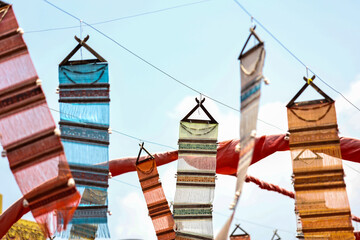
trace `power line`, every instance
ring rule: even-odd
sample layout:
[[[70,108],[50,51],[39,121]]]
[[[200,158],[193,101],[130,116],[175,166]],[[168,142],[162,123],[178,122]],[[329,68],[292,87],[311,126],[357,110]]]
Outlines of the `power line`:
[[[200,1],[191,3],[178,5],[161,9],[157,10],[140,13],[112,19],[103,21],[96,22],[91,24],[92,25],[99,25],[112,22],[128,19],[151,14],[162,12],[179,8],[186,7],[211,1],[212,0],[204,0]],[[25,33],[35,33],[52,31],[70,29],[79,28],[79,26],[68,26],[66,27],[61,27],[45,29],[35,30],[26,31]]]
[[[151,141],[145,140],[142,139],[128,134],[115,130],[112,130],[112,131],[127,137],[135,139],[142,142],[146,142],[147,143],[156,145],[166,147],[171,149],[176,150],[176,149],[170,146],[166,145]]]
[[[236,217],[234,217],[235,220],[244,222],[255,225],[261,227],[271,229],[278,229],[276,230],[288,233],[295,234],[294,232],[288,230],[276,228],[271,226],[266,225],[257,223],[255,222],[249,221],[245,219],[241,219]],[[213,213],[214,213],[221,216],[228,218],[229,216],[226,215],[219,212],[213,211]]]
[[[112,131],[116,133],[133,139],[144,142],[151,144],[160,146],[169,148],[175,150],[176,150],[175,148],[170,146],[155,142],[142,139],[120,131],[113,129],[111,129]],[[71,114],[65,113],[64,113],[56,109],[49,107],[50,110],[53,111],[64,114],[65,115],[73,117],[77,119],[82,120],[77,116]],[[82,123],[85,124],[87,123]]]
[[[217,103],[223,106],[238,112],[240,112],[241,111],[237,109],[218,100],[208,95],[203,93],[187,84],[181,81],[165,71],[150,62],[134,52],[106,34],[91,25],[72,14],[61,8],[55,5],[47,0],[42,0],[45,2],[64,13],[79,21],[80,21],[91,28],[98,33],[111,41],[132,55],[139,59],[145,63],[163,74],[169,78],[175,81],[181,85],[203,96],[208,98]],[[260,121],[268,125],[278,129],[278,130],[285,131],[279,127],[260,119],[257,119]]]
[[[128,183],[127,182],[112,178],[111,179],[111,180],[124,184],[138,189],[142,189],[140,187],[132,184]]]
[[[322,82],[331,89],[338,94],[345,100],[355,108],[359,111],[360,111],[360,108],[358,107],[345,97],[341,92],[337,90],[329,84],[318,75],[312,70],[299,58],[291,51],[277,38],[276,38],[274,34],[269,30],[258,20],[242,5],[237,1],[239,0],[232,0],[249,16],[262,28],[283,48],[295,59],[302,65],[306,68]]]

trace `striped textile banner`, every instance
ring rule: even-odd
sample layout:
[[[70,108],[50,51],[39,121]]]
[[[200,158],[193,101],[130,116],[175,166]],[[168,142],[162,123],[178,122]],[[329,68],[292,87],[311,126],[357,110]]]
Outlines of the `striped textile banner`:
[[[79,193],[75,187],[59,136],[55,130],[56,126],[49,109],[35,69],[24,41],[11,5],[0,2],[0,123],[1,143],[6,154],[16,181],[25,199],[23,205],[30,208],[35,219],[47,238],[55,232],[54,223],[59,222],[63,223],[57,230],[63,230],[71,219],[80,199]],[[58,167],[60,163],[64,167],[59,171]]]
[[[303,234],[306,239],[354,239],[354,230],[351,220],[351,213],[344,180],[344,174],[341,157],[340,142],[338,135],[338,128],[334,101],[330,102],[322,100],[314,100],[316,101],[301,102],[295,103],[287,108],[289,130],[290,134],[290,147],[293,163],[293,167],[296,211],[299,216],[301,221],[298,228],[298,232]]]
[[[109,230],[107,224],[107,194],[109,170],[108,162],[109,160],[108,152],[109,140],[109,89],[108,66],[107,62],[100,62],[96,60],[67,61],[66,63],[59,66],[60,122],[61,138],[69,164],[77,186],[82,195],[81,201],[77,209],[71,222],[72,226],[65,232],[61,233],[61,237],[73,239],[89,239],[110,238]]]
[[[213,239],[212,204],[214,197],[216,166],[218,127],[218,123],[209,123],[205,121],[198,120],[194,122],[180,121],[179,141],[178,162],[176,190],[173,208],[173,214],[176,226],[176,240],[192,239],[207,240]]]
[[[148,159],[141,162],[136,165],[137,172],[141,186],[148,208],[150,216],[152,220],[156,234],[158,240],[168,240],[175,239],[174,220],[164,193],[159,177],[156,164],[155,159]]]
[[[259,42],[258,44],[243,54],[241,53],[239,58],[240,62],[241,82],[241,107],[240,136],[240,148],[239,161],[237,171],[237,179],[235,191],[235,196],[234,200],[231,204],[230,208],[233,212],[217,236],[215,240],[223,240],[227,239],[232,220],[236,211],[236,207],[242,192],[243,185],[245,181],[247,170],[251,162],[255,143],[257,118],[258,116],[261,84],[261,80],[264,78],[262,73],[265,59],[265,51],[263,42]],[[256,34],[253,31],[252,34]]]
[[[247,170],[251,162],[255,142],[256,130],[256,126],[259,108],[261,81],[264,78],[262,73],[265,57],[264,43],[260,43],[244,54],[240,56],[241,76],[241,111],[240,134],[240,153],[237,173],[236,194],[233,205],[234,209],[241,194],[242,189],[246,176]]]

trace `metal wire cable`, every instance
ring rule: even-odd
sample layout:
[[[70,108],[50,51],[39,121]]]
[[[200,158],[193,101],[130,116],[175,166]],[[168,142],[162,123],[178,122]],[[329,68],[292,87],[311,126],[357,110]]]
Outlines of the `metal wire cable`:
[[[161,9],[157,10],[140,13],[117,18],[103,21],[96,22],[91,24],[92,25],[99,25],[112,22],[128,19],[151,14],[162,12],[175,9],[189,6],[204,3],[212,0],[203,0],[201,1],[191,3],[178,5]],[[61,30],[78,28],[78,26],[69,26],[67,27],[61,27],[45,29],[35,30],[25,31],[25,33],[35,33],[52,31]]]
[[[151,144],[160,146],[175,150],[176,150],[175,148],[170,146],[155,142],[136,137],[114,129],[111,129],[113,132],[130,138],[137,140],[141,142],[145,142]],[[79,117],[71,114],[66,113],[62,113],[62,112],[56,109],[49,107],[50,110],[56,112],[64,114],[68,116],[74,117],[75,118],[80,119]]]
[[[139,59],[145,63],[163,74],[169,78],[175,81],[185,87],[203,96],[208,98],[217,103],[223,106],[238,112],[240,112],[241,111],[237,109],[214,98],[207,95],[185,83],[179,80],[170,74],[158,67],[142,57],[137,54],[106,34],[89,24],[83,20],[82,21],[83,23],[91,28],[98,33],[111,41],[129,53]],[[47,0],[42,0],[45,2],[64,13],[79,21],[81,20],[81,19],[61,8],[55,5]],[[260,121],[279,130],[283,131],[287,131],[283,129],[265,121],[260,119],[257,119]]]
[[[276,228],[268,225],[260,224],[255,222],[249,221],[245,219],[237,218],[239,217],[234,217],[235,220],[244,222],[246,223],[255,225],[261,227],[271,229],[273,230],[276,229],[279,231],[280,231],[292,234],[297,234],[294,232],[289,230]],[[213,213],[214,213],[221,216],[228,218],[229,216],[226,215],[216,211],[213,211]]]
[[[254,21],[280,45],[283,48],[295,59],[308,70],[314,75],[322,82],[328,87],[338,94],[345,100],[355,108],[360,112],[360,108],[358,107],[348,99],[339,91],[337,90],[329,84],[324,80],[317,74],[312,70],[299,58],[291,51],[269,30],[258,20],[242,5],[237,1],[239,0],[232,0],[249,16],[250,16],[253,21]]]
[[[139,189],[141,189],[139,186],[131,184],[127,182],[112,178],[111,179],[111,180],[124,184],[125,184],[132,187]]]

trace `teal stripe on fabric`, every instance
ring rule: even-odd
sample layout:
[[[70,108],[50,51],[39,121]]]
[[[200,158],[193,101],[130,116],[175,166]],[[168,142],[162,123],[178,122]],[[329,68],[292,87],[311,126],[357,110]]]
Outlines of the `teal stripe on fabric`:
[[[87,165],[92,165],[104,162],[105,163],[104,168],[108,168],[108,162],[109,156],[108,147],[99,145],[81,143],[79,142],[74,142],[66,140],[62,140],[63,146],[64,146],[65,154],[69,163],[77,163]]]
[[[73,218],[70,223],[73,224],[98,224],[107,223],[107,219],[106,217],[104,218],[79,218],[75,219]]]
[[[108,63],[94,63],[96,64],[75,65],[59,66],[59,84],[88,84],[105,83],[109,83],[108,72]]]
[[[60,103],[60,120],[70,121],[78,123],[88,123],[97,124],[105,126],[109,126],[109,103],[93,103],[89,104],[81,103]]]
[[[255,93],[260,90],[261,86],[261,82],[258,83],[260,84],[257,84],[246,92],[244,93],[242,93],[241,98],[241,102],[245,101],[248,98]]]

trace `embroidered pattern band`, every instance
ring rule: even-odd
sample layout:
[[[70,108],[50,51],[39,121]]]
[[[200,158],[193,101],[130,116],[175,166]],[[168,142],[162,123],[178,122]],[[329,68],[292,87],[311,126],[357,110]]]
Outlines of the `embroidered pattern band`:
[[[301,219],[298,231],[303,233],[305,239],[321,238],[322,239],[354,239],[350,208],[345,186],[337,124],[334,101],[316,100],[317,101],[301,102],[295,103],[287,108],[290,137],[290,147],[293,164],[295,199],[297,213]]]
[[[9,164],[18,185],[25,199],[23,205],[30,208],[35,219],[46,237],[51,236],[55,230],[52,223],[60,222],[64,223],[58,228],[61,232],[70,220],[79,202],[80,196],[75,187],[64,153],[60,139],[55,133],[56,126],[50,112],[39,80],[17,22],[12,6],[0,1],[0,123],[1,143],[9,161]],[[63,167],[60,172],[58,168],[60,163]]]
[[[60,121],[61,137],[70,168],[76,183],[77,187],[82,194],[81,202],[71,222],[72,226],[68,231],[61,234],[62,237],[73,239],[83,239],[110,238],[109,231],[107,224],[107,194],[109,170],[108,162],[109,128],[109,90],[108,67],[107,62],[102,62],[96,59],[90,60],[70,61],[68,59],[59,65]]]
[[[149,216],[151,217],[158,240],[168,240],[175,239],[174,222],[172,215],[162,187],[160,181],[155,160],[153,159],[148,159],[141,162],[136,165],[137,172],[139,179],[143,192],[148,208],[149,212]]]

